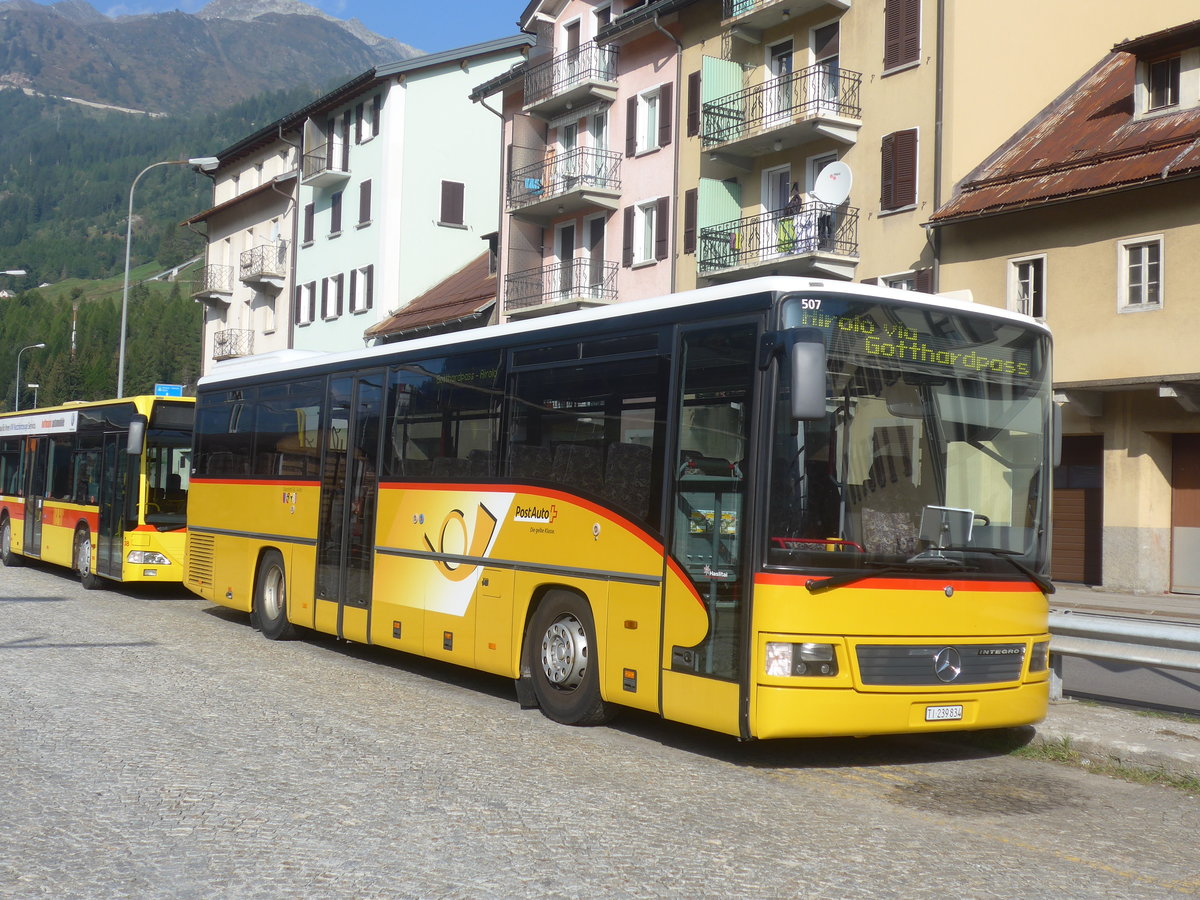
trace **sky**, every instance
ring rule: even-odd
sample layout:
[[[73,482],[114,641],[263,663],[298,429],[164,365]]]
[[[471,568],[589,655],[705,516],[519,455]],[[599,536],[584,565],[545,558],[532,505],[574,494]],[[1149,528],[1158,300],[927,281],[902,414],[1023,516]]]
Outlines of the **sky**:
[[[370,30],[385,37],[392,38],[426,52],[436,52],[458,48],[517,34],[516,20],[528,4],[528,0],[458,0],[454,2],[429,2],[425,0],[303,0],[326,13],[340,19],[357,18]],[[93,7],[111,16],[173,11],[195,13],[206,5],[207,0],[131,0],[118,4],[107,4],[100,0],[91,0]]]

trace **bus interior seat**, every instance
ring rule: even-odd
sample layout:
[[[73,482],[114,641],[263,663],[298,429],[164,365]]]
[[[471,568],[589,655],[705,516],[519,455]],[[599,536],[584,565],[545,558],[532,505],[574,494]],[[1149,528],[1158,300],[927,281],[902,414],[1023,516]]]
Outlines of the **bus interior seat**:
[[[604,487],[605,496],[641,518],[648,517],[651,485],[652,447],[641,444],[618,442],[609,444],[605,468]]]
[[[548,478],[552,475],[553,465],[552,452],[550,448],[537,445],[516,444],[511,447],[510,466],[511,475],[516,478]]]
[[[573,488],[577,488],[589,493],[598,494],[602,490],[604,466],[603,453],[599,447],[583,444],[563,443],[557,445],[554,450],[554,465],[553,476],[555,480]]]

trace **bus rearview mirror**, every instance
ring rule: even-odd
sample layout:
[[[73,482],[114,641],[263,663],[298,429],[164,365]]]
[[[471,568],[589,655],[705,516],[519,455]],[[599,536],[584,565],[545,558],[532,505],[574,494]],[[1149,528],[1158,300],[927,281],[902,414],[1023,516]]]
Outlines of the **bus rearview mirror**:
[[[823,342],[800,341],[792,343],[789,351],[791,370],[791,414],[794,421],[822,420],[826,414],[826,349]]]
[[[146,431],[148,420],[144,415],[135,415],[130,422],[126,451],[129,456],[141,456],[145,448]]]

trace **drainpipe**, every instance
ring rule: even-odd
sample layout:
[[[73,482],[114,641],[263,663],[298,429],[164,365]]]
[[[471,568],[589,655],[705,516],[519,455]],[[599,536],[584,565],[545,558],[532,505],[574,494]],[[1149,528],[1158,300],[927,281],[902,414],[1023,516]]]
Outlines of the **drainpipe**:
[[[292,217],[292,251],[289,257],[289,273],[290,295],[287,299],[287,336],[286,349],[293,349],[296,314],[294,307],[297,295],[296,260],[299,248],[297,239],[299,231],[299,195],[303,174],[303,144],[292,142],[285,137],[281,124],[277,129],[280,141],[296,149],[298,165],[296,183],[293,193],[289,197],[289,203],[294,205]],[[281,194],[273,184],[272,189]]]
[[[497,208],[496,271],[496,303],[491,318],[497,324],[501,323],[504,312],[502,298],[503,268],[506,261],[504,252],[505,242],[501,240],[501,235],[508,235],[511,240],[510,230],[505,228],[505,201],[507,193],[506,188],[509,176],[506,165],[508,157],[506,149],[504,126],[504,113],[488,105],[485,96],[474,100],[484,108],[501,119],[499,177]]]
[[[675,293],[677,286],[677,274],[679,259],[677,233],[681,207],[680,202],[679,179],[681,148],[683,134],[680,126],[682,119],[680,112],[683,106],[682,87],[682,56],[683,46],[681,41],[660,25],[659,12],[655,11],[652,23],[654,28],[676,45],[676,71],[673,133],[674,151],[674,168],[672,205],[675,218],[670,235],[670,292]]]
[[[945,0],[938,0],[937,9],[935,123],[934,176],[933,198],[934,202],[934,213],[942,205],[943,142],[945,71],[944,55],[945,51]],[[941,233],[939,227],[933,226],[929,235],[933,253],[932,292],[937,293],[940,289],[940,267]]]

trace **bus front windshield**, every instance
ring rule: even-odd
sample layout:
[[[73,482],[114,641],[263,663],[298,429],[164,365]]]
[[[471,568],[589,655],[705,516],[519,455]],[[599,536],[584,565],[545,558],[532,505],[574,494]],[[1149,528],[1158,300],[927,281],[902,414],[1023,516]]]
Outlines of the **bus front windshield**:
[[[937,307],[871,299],[815,296],[786,299],[781,312],[783,329],[807,329],[806,338],[824,340],[827,350],[826,415],[817,420],[797,421],[790,416],[790,374],[782,364],[771,451],[766,563],[775,566],[857,571],[946,569],[1034,577],[1046,568],[1047,427],[1050,399],[1048,334],[1022,323]]]

